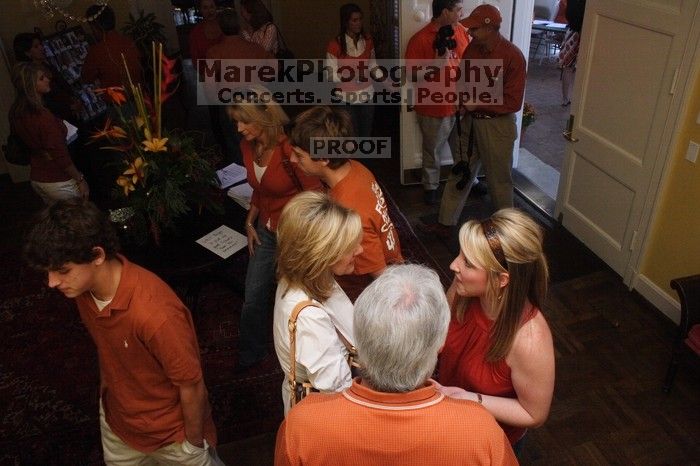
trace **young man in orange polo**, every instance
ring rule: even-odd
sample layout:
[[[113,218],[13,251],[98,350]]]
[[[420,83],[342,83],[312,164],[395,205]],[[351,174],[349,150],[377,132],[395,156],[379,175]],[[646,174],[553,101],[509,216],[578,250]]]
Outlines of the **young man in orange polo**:
[[[107,217],[88,201],[73,199],[57,202],[44,210],[29,233],[25,247],[25,257],[32,266],[47,273],[48,286],[75,300],[82,320],[97,346],[100,369],[100,424],[105,464],[110,465],[154,464],[223,465],[215,451],[216,435],[201,367],[197,338],[189,311],[170,288],[154,274],[132,263],[119,253],[116,234]]]

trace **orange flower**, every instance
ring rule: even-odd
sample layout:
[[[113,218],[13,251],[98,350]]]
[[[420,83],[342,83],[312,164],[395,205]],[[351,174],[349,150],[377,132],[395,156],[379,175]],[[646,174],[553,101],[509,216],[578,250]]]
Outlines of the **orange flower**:
[[[142,157],[138,157],[134,161],[130,163],[127,169],[117,179],[116,183],[123,188],[125,196],[128,196],[130,192],[135,190],[135,185],[137,182],[145,177],[145,167],[149,164],[144,161]]]
[[[165,102],[177,91],[180,81],[180,75],[177,69],[178,60],[168,58],[165,54],[162,57],[162,62],[163,78],[161,82],[161,102]]]
[[[143,141],[142,142],[145,151],[154,152],[167,151],[166,144],[169,138],[163,138],[159,139],[159,138],[154,137]]]
[[[124,176],[119,176],[116,181],[117,185],[121,186],[123,188],[124,194],[124,195],[128,197],[130,191],[134,191],[135,187],[133,183],[132,182],[131,178]]]
[[[106,94],[109,100],[116,105],[119,106],[127,100],[124,90],[125,90],[123,86],[112,86],[105,88],[95,89],[95,93],[99,95],[102,94]]]
[[[145,174],[144,170],[148,163],[144,161],[143,157],[137,157],[134,162],[130,163],[129,168],[122,174],[127,175],[132,175],[133,181],[135,183],[139,180],[144,178]]]
[[[118,126],[111,126],[111,118],[108,118],[103,129],[96,131],[89,137],[94,141],[105,137],[109,139],[123,139],[127,138],[127,134],[125,130]]]

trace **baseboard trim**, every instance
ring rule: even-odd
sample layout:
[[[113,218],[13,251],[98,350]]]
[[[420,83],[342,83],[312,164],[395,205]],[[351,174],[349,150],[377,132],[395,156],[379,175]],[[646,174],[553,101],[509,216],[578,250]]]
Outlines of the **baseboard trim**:
[[[658,286],[643,274],[639,274],[635,278],[632,286],[636,291],[675,323],[679,325],[680,319],[680,303],[665,291]]]

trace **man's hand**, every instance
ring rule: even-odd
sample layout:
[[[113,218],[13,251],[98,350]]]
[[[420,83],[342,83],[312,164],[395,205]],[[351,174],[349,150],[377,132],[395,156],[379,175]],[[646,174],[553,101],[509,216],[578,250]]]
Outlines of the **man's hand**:
[[[183,385],[179,386],[181,407],[185,426],[185,435],[188,442],[194,446],[201,448],[204,446],[203,428],[205,419],[209,416],[209,405],[207,397],[208,396],[204,380],[202,379],[192,385]]]

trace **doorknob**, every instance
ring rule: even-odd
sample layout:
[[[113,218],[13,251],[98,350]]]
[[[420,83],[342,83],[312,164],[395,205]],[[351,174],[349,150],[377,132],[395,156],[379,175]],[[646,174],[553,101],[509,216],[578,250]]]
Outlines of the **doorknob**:
[[[574,115],[570,115],[566,130],[562,132],[562,136],[568,141],[574,143],[579,141],[579,139],[574,137],[573,137]]]
[[[562,136],[568,141],[574,143],[579,141],[579,139],[574,137],[573,136],[571,131],[564,131],[563,133],[562,131]]]

